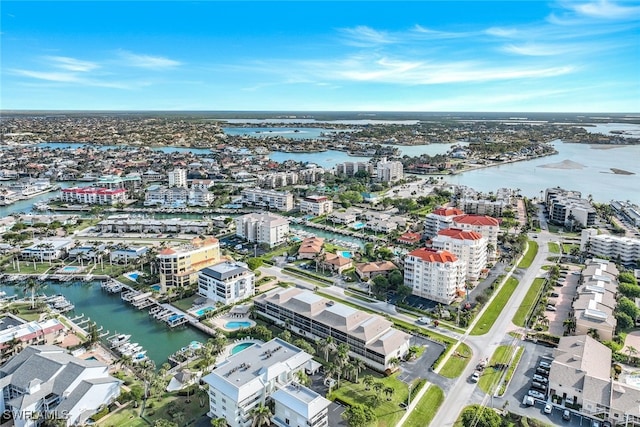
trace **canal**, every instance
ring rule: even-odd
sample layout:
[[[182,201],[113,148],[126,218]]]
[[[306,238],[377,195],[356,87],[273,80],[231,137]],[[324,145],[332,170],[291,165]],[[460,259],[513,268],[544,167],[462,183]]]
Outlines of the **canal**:
[[[101,290],[100,282],[45,282],[45,286],[38,291],[42,294],[50,295],[63,294],[76,308],[66,314],[70,318],[82,314],[103,327],[103,332],[108,330],[111,336],[116,333],[131,334],[131,342],[137,342],[147,350],[147,356],[155,362],[158,367],[167,361],[168,356],[193,341],[205,342],[209,337],[200,331],[188,326],[171,329],[165,323],[152,319],[145,310],[136,310],[130,305],[121,300],[119,294],[113,295]],[[18,285],[1,285],[0,289],[8,295],[14,295],[23,296],[22,288]]]

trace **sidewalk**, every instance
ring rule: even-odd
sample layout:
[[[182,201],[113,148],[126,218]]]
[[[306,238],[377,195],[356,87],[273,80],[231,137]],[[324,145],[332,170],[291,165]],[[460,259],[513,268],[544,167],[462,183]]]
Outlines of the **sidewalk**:
[[[423,396],[431,385],[428,381],[422,388],[418,393],[418,394],[414,396],[405,412],[405,413],[395,426],[397,427],[401,427],[408,418],[413,410],[417,405]]]

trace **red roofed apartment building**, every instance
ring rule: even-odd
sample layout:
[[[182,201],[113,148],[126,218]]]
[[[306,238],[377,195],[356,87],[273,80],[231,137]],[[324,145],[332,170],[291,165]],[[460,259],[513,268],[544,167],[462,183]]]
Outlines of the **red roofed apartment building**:
[[[453,218],[464,214],[464,212],[456,208],[438,208],[426,216],[424,226],[424,234],[427,239],[431,239],[435,237],[440,230],[452,227],[453,225]]]
[[[477,232],[487,238],[487,244],[490,249],[488,252],[489,259],[495,259],[497,251],[497,245],[499,229],[499,223],[498,219],[489,216],[475,215],[462,215],[453,218],[453,226],[460,229]]]
[[[479,233],[474,231],[470,231],[454,228],[449,228],[440,231],[436,237],[432,240],[432,245],[433,249],[442,250],[446,250],[452,253],[466,263],[466,280],[473,281],[477,280],[480,276],[487,263],[487,239]]]
[[[126,200],[126,195],[127,191],[123,188],[114,189],[110,189],[98,187],[74,187],[74,188],[61,189],[61,201],[71,203],[91,204],[110,205],[114,205],[118,203],[124,203]]]
[[[459,294],[465,290],[465,278],[466,266],[465,262],[446,250],[437,250],[422,248],[408,253],[404,261],[404,285],[411,288],[414,295],[449,305]]]

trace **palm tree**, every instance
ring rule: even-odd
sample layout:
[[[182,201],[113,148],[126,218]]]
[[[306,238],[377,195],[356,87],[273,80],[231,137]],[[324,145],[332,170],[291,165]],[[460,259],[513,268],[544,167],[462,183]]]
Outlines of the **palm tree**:
[[[199,401],[200,407],[204,407],[207,401],[208,396],[208,392],[206,388],[200,386],[197,390],[197,396]]]
[[[228,426],[227,422],[225,418],[219,418],[213,419],[212,417],[211,422],[211,427],[226,427]]]
[[[628,354],[628,363],[630,363],[632,357],[636,355],[637,355],[638,351],[632,346],[627,346],[626,351]]]
[[[393,370],[395,368],[400,364],[400,362],[399,358],[395,357],[389,359],[388,363],[390,368]]]
[[[31,278],[29,278],[22,288],[25,293],[30,292],[31,296],[31,309],[33,310],[35,307],[35,293],[40,289],[41,285],[41,283]]]
[[[382,382],[376,381],[373,385],[374,390],[378,393],[382,392],[381,391],[384,387]]]
[[[364,362],[360,359],[358,358],[354,358],[356,359],[352,359],[352,364],[354,368],[355,374],[355,382],[358,383],[358,376],[361,371],[365,368],[365,366]]]
[[[395,390],[393,387],[387,386],[389,387],[385,387],[384,392],[387,396],[387,400],[390,401],[391,399],[391,398],[395,392]]]
[[[365,386],[365,390],[369,391],[372,385],[373,385],[375,381],[373,376],[369,375],[367,375],[363,378],[363,382]]]
[[[261,403],[260,405],[253,408],[250,412],[250,414],[253,419],[251,426],[254,427],[261,427],[270,425],[272,415],[271,411],[268,407]]]

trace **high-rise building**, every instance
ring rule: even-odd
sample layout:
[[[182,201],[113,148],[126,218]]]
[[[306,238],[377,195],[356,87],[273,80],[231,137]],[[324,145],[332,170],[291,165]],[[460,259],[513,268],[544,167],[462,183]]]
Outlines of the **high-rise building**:
[[[242,263],[234,262],[222,262],[200,270],[198,277],[198,293],[202,296],[225,305],[232,304],[239,302],[254,295],[254,288],[255,274]]]
[[[385,157],[376,164],[376,177],[378,181],[385,182],[393,182],[401,180],[404,176],[403,171],[403,166],[401,162],[397,161],[388,161]]]
[[[168,172],[169,187],[187,187],[187,170],[178,168],[172,171]]]
[[[189,244],[173,247],[168,247],[161,250],[158,254],[160,283],[162,292],[166,292],[168,287],[183,287],[197,283],[198,273],[201,269],[208,267],[220,262],[220,251],[218,239],[212,237],[208,237],[203,239],[198,237],[192,240]]]
[[[273,247],[285,242],[289,233],[289,221],[282,216],[266,212],[261,213],[255,213],[244,215],[235,219],[236,227],[236,235],[250,242],[263,243]]]
[[[466,279],[470,281],[475,281],[480,277],[482,270],[486,267],[487,261],[487,239],[477,232],[473,231],[469,231],[453,228],[449,228],[440,231],[436,237],[432,240],[432,248],[440,250],[445,250],[450,252],[466,263]]]
[[[411,288],[414,295],[449,305],[458,295],[462,295],[465,291],[466,263],[447,251],[422,248],[408,253],[404,261],[404,285]]]

